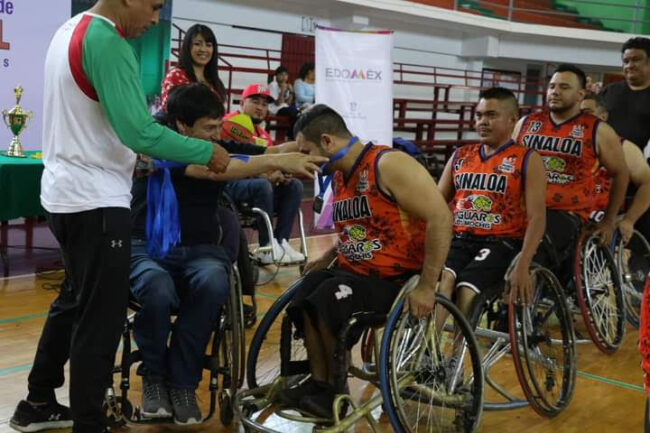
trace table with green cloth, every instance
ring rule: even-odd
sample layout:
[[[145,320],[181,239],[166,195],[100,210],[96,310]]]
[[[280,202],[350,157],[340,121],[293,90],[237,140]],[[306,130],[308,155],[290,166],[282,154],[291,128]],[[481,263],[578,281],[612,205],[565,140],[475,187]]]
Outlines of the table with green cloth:
[[[45,215],[45,211],[40,204],[40,185],[42,173],[44,168],[42,159],[33,157],[41,153],[38,151],[28,151],[25,158],[10,157],[0,154],[0,203],[0,222],[22,217],[32,217]]]
[[[25,158],[9,157],[0,153],[0,221],[2,225],[0,240],[0,255],[4,266],[4,275],[8,277],[9,269],[7,246],[8,238],[7,231],[8,227],[7,221],[22,217],[36,217],[45,215],[45,211],[40,204],[40,183],[44,166],[39,151],[28,151]],[[31,247],[32,239],[32,219],[26,223],[26,246]]]

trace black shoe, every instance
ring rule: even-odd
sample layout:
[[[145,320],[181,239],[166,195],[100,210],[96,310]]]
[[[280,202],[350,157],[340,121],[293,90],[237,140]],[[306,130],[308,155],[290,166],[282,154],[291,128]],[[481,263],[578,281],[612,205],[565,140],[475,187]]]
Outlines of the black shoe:
[[[70,409],[55,402],[38,405],[33,404],[21,399],[9,423],[10,427],[17,431],[26,432],[35,432],[43,430],[52,429],[70,428],[73,424]]]
[[[317,381],[310,378],[296,387],[284,389],[280,391],[276,394],[277,403],[290,407],[295,408],[299,406],[301,400],[308,395],[316,394],[327,388],[329,384]]]
[[[328,387],[320,390],[320,392],[307,396],[300,400],[298,407],[308,413],[320,418],[333,419],[333,403],[336,395],[332,387],[328,385]]]

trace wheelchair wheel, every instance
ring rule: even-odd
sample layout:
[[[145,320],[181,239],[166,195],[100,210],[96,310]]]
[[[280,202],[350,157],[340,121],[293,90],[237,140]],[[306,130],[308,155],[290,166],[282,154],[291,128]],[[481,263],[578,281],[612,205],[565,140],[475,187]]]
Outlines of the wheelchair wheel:
[[[511,302],[509,306],[509,332],[513,358],[518,378],[525,395],[531,406],[536,412],[545,417],[553,417],[562,411],[571,401],[575,385],[577,367],[575,338],[572,317],[559,282],[552,272],[543,267],[533,267],[531,274],[535,292],[532,306],[522,306]]]
[[[645,282],[646,275],[650,274],[650,246],[647,240],[638,231],[634,231],[633,235],[626,246],[621,238],[619,242],[616,251],[616,262],[621,277],[625,309],[625,316],[628,322],[637,329],[639,328],[641,303]]]
[[[245,347],[245,343],[241,288],[236,270],[234,270],[231,279],[231,292],[228,297],[219,327],[220,338],[214,340],[213,344],[219,343],[214,353],[218,353],[220,364],[219,370],[223,372],[222,390],[219,396],[219,402],[228,404],[239,388],[243,386]],[[220,405],[220,414],[223,418],[224,412],[232,411],[232,403],[229,408]],[[224,394],[230,398],[224,398]]]
[[[281,373],[281,368],[286,369],[282,373],[286,376],[296,376],[297,380],[304,378],[309,372],[306,349],[304,348],[303,341],[296,329],[285,313],[302,279],[299,279],[280,296],[271,306],[260,322],[251,342],[247,362],[247,382],[249,389],[258,388],[272,383]],[[281,362],[283,357],[287,358],[285,363]]]
[[[593,235],[583,234],[578,244],[574,267],[574,277],[576,285],[578,302],[584,321],[591,338],[596,346],[604,353],[611,354],[617,350],[623,339],[625,328],[625,309],[621,284],[618,269],[609,249],[600,245],[598,239]]]
[[[484,379],[478,347],[469,323],[453,303],[437,294],[435,310],[427,317],[418,319],[403,311],[404,299],[399,301],[389,315],[382,338],[379,367],[380,386],[386,412],[395,432],[476,432],[482,414]]]

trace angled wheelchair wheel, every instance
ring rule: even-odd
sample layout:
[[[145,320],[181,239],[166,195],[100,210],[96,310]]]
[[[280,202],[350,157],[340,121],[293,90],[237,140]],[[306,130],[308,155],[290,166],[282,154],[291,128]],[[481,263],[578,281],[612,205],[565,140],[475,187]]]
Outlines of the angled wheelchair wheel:
[[[231,288],[219,326],[219,338],[213,339],[213,345],[219,345],[213,348],[213,353],[216,353],[219,359],[219,366],[215,367],[223,374],[222,387],[218,398],[220,405],[220,417],[223,424],[232,421],[232,406],[231,402],[237,391],[243,385],[245,356],[244,323],[242,303],[241,287],[236,269],[234,269],[231,278]],[[214,370],[211,375],[215,376]]]
[[[609,249],[600,245],[596,236],[583,233],[578,244],[574,265],[574,278],[576,285],[578,303],[587,329],[594,344],[603,352],[607,354],[612,354],[618,349],[622,342],[625,330],[625,307],[623,297],[623,292],[617,266]]]
[[[571,401],[575,385],[577,366],[577,356],[572,317],[559,282],[552,272],[545,268],[534,266],[531,272],[531,277],[535,291],[532,306],[524,306],[511,302],[509,306],[509,330],[512,354],[518,378],[525,395],[531,406],[537,413],[545,417],[553,417],[562,411]]]
[[[250,344],[247,362],[247,383],[250,390],[270,384],[283,373],[299,381],[306,377],[309,372],[306,349],[304,347],[303,340],[286,314],[286,310],[294,296],[298,286],[303,279],[299,279],[278,298],[274,302],[261,320]],[[287,362],[281,363],[283,356]],[[285,369],[284,373],[281,368]]]
[[[616,249],[616,263],[621,277],[625,310],[625,316],[628,322],[638,330],[640,319],[641,303],[646,275],[650,274],[650,246],[648,242],[642,234],[635,230],[627,245],[626,246],[621,238]]]
[[[469,323],[455,305],[443,297],[436,295],[435,310],[427,317],[418,319],[403,311],[404,299],[399,301],[389,315],[382,339],[379,367],[380,386],[386,412],[395,432],[474,432],[478,427],[482,415],[484,381],[479,350]]]

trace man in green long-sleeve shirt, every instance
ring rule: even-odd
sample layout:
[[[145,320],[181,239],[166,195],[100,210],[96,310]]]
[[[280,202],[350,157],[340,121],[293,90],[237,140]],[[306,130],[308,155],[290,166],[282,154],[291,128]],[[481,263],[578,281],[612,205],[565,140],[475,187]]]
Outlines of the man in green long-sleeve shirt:
[[[58,298],[53,302],[43,330],[30,376],[28,398],[19,403],[9,425],[22,432],[73,426],[74,433],[98,433],[104,431],[102,407],[104,393],[110,382],[115,353],[125,318],[129,287],[131,178],[136,160],[135,152],[173,161],[206,165],[215,172],[223,172],[229,164],[228,153],[217,144],[182,136],[156,123],[148,113],[135,54],[125,39],[138,37],[157,22],[164,0],[99,0],[91,10],[74,17],[63,25],[53,37],[45,62],[43,149],[44,170],[41,187],[41,203],[48,213],[48,222],[61,247],[67,277]],[[70,358],[70,409],[58,404],[53,391],[64,383],[63,365]]]

